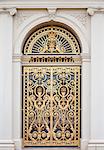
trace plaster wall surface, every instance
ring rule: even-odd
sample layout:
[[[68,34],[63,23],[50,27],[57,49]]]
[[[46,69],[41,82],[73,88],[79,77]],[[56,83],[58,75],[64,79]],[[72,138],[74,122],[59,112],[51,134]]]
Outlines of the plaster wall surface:
[[[81,139],[81,150],[104,150],[104,118],[102,117],[104,113],[103,105],[104,93],[103,91],[104,87],[103,79],[104,73],[103,65],[104,63],[103,55],[104,57],[104,46],[103,42],[104,36],[104,28],[103,30],[104,22],[104,4],[103,0],[97,1],[99,0],[87,0],[83,1],[79,0],[69,1],[45,1],[41,0],[40,2],[36,1],[25,1],[27,0],[19,1],[8,0],[6,1],[0,1],[0,48],[1,54],[0,58],[1,70],[0,80],[2,87],[0,90],[0,119],[2,123],[0,123],[0,150],[22,150],[22,127],[21,108],[22,110],[21,87],[22,80],[21,75],[21,59],[23,44],[29,33],[33,28],[39,24],[53,20],[54,21],[59,22],[65,24],[73,29],[78,37],[80,41],[82,49],[82,55],[81,53],[82,61],[82,87],[81,96],[82,101],[81,130],[82,134]],[[76,150],[76,148],[60,148],[61,149],[72,149]],[[50,15],[49,10],[55,10]],[[42,149],[49,150],[52,148],[44,148]],[[30,148],[40,150],[42,148]],[[59,148],[54,148],[54,150],[58,150]],[[3,108],[5,104],[5,109]],[[25,148],[27,150],[31,150],[26,148]]]

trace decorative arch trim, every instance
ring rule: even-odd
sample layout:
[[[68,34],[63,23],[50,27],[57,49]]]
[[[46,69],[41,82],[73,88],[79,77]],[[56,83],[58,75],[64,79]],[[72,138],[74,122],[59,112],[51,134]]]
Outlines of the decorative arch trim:
[[[36,16],[33,16],[26,20],[19,28],[17,32],[17,35],[19,36],[17,36],[15,45],[14,52],[16,54],[21,54],[21,50],[24,42],[24,39],[26,39],[26,36],[33,27],[34,29],[34,26],[36,26],[42,23],[50,21],[50,20],[49,16],[45,15],[47,16],[42,17],[44,16],[36,18],[34,17]],[[88,53],[89,51],[87,40],[86,36],[85,38],[86,32],[86,31],[83,25],[77,20],[73,17],[69,15],[69,18],[66,18],[62,16],[56,16],[53,18],[53,22],[54,21],[58,22],[63,23],[72,28],[75,32],[76,33],[80,40],[82,51],[82,53]]]

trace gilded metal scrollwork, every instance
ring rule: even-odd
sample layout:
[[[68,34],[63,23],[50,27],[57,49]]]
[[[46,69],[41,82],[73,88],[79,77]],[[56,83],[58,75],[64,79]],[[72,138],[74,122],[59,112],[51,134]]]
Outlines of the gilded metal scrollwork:
[[[44,27],[38,30],[32,34],[26,41],[24,47],[22,59],[23,75],[23,145],[26,146],[80,146],[80,69],[81,63],[80,48],[79,43],[76,37],[72,33],[67,30],[57,26],[50,26],[48,27]]]
[[[42,54],[46,53],[50,54],[54,53],[65,54],[63,53],[74,54],[80,54],[80,47],[78,41],[73,34],[65,29],[64,29],[60,27],[55,26],[51,26],[49,27],[45,27],[41,29],[38,30],[32,34],[26,42],[26,44],[25,44],[23,53],[26,54]]]
[[[43,68],[37,67],[24,67],[24,116],[26,124],[25,123],[24,144],[26,146],[33,145],[37,146],[41,145],[56,145],[60,146],[61,145],[66,146],[71,145],[78,146],[79,144],[79,120],[78,116],[80,112],[80,98],[79,94],[80,90],[79,88],[80,78],[80,67],[41,67]]]
[[[32,144],[43,143],[43,144],[47,141],[49,141],[50,135],[50,114],[49,116],[50,110],[50,91],[51,93],[50,84],[50,68],[44,69],[46,68],[40,69],[42,68],[25,67],[24,69],[24,73],[27,74],[27,78],[24,79],[24,83],[25,91],[26,91],[24,97],[26,103],[24,103],[24,116],[26,124],[27,122],[25,133],[25,144]]]

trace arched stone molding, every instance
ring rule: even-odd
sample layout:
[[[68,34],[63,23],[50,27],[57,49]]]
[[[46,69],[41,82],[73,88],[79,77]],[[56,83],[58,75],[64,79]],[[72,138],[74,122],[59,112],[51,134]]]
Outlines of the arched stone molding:
[[[23,22],[16,32],[16,36],[14,44],[13,63],[13,87],[14,93],[13,91],[14,107],[14,113],[15,115],[13,124],[14,128],[14,135],[15,140],[14,140],[17,147],[21,147],[21,126],[22,122],[21,113],[21,99],[22,95],[21,91],[21,82],[22,84],[21,77],[21,59],[23,43],[31,29],[40,24],[46,22],[50,21],[52,19],[57,22],[63,23],[72,28],[77,35],[79,37],[81,46],[82,54],[81,53],[82,61],[82,77],[81,75],[82,81],[81,85],[82,87],[81,97],[82,101],[82,112],[81,119],[82,117],[81,124],[82,137],[81,140],[81,150],[86,150],[87,144],[88,146],[89,136],[89,130],[90,132],[89,125],[90,124],[89,121],[90,106],[89,99],[90,99],[89,95],[90,87],[89,83],[90,79],[90,65],[89,61],[90,61],[89,53],[89,49],[87,37],[87,33],[85,28],[77,19],[70,15],[67,18],[63,16],[58,16],[56,13],[55,16],[56,17],[50,18],[49,15],[45,15],[41,17],[36,18],[36,14],[35,16],[32,16]],[[18,110],[17,108],[18,105]]]
[[[23,42],[30,30],[39,24],[50,21],[52,19],[48,16],[50,15],[46,15],[43,17],[44,16],[36,18],[36,16],[32,16],[23,22],[23,23],[18,29],[16,32],[17,37],[16,37],[14,45],[15,45],[14,50],[14,54],[19,54],[20,56]],[[82,53],[89,53],[88,43],[87,40],[88,42],[86,35],[87,35],[85,27],[75,18],[72,16],[70,14],[68,18],[67,18],[63,16],[54,15],[56,16],[53,19],[53,21],[55,21],[66,24],[67,25],[73,29],[79,38],[80,40],[82,51]]]

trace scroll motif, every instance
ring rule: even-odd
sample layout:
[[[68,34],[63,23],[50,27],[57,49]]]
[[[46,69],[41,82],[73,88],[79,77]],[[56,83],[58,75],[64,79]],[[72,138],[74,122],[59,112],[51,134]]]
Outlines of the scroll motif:
[[[50,146],[55,146],[53,145],[60,146],[60,145],[67,146],[72,146],[70,145],[78,146],[79,144],[79,140],[80,136],[79,132],[80,122],[79,124],[80,104],[80,88],[79,84],[80,80],[80,67],[41,67],[43,68],[37,67],[23,67],[24,81],[24,133],[24,145],[27,146]]]

